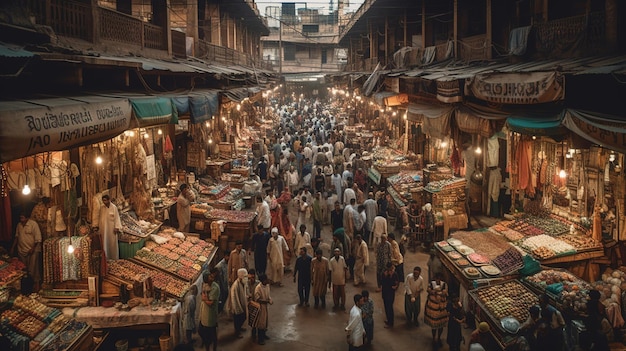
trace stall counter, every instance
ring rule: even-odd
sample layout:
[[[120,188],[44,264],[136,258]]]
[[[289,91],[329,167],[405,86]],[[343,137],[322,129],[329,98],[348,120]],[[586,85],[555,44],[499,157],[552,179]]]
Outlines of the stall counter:
[[[177,345],[183,337],[180,326],[181,314],[181,305],[179,301],[173,306],[168,308],[160,307],[155,310],[149,306],[139,306],[135,307],[129,311],[121,311],[113,307],[93,307],[71,308],[64,308],[62,311],[65,316],[71,318],[90,324],[93,328],[98,329],[121,328],[119,327],[130,328],[144,326],[149,328],[160,329],[166,326],[169,330],[169,335],[172,337],[173,345]]]

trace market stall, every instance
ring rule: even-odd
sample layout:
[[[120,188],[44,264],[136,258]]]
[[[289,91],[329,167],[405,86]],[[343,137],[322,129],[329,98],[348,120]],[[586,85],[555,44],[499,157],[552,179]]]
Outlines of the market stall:
[[[475,285],[492,284],[507,280],[514,279],[518,276],[517,272],[523,265],[522,254],[502,237],[487,231],[478,231],[468,232],[456,231],[449,239],[435,243],[436,251],[441,261],[448,270],[466,291],[475,287]]]
[[[599,276],[599,265],[592,260],[604,256],[604,248],[601,242],[594,239],[586,228],[565,218],[554,215],[535,216],[526,214],[507,221],[502,221],[493,226],[488,230],[499,234],[518,247],[524,250],[545,265],[566,265],[573,273],[584,278],[589,281],[595,281]]]
[[[0,334],[10,342],[12,350],[50,351],[54,350],[87,351],[93,350],[92,326],[85,322],[77,320],[72,315],[66,316],[58,309],[49,307],[41,303],[37,299],[20,294],[3,306],[0,316]]]

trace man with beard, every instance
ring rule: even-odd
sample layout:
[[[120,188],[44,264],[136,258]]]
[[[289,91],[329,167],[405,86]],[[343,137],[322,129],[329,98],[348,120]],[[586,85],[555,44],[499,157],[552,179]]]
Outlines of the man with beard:
[[[284,273],[283,248],[281,241],[278,237],[278,229],[276,228],[272,228],[271,235],[267,248],[267,269],[266,267],[268,278],[272,283],[277,285],[282,286],[282,280]]]

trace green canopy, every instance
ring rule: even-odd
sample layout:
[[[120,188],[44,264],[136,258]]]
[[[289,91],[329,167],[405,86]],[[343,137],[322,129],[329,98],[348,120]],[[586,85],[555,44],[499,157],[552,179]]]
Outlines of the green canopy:
[[[128,98],[130,100],[135,118],[132,123],[135,124],[134,127],[146,127],[165,124],[169,124],[173,117],[173,111],[171,99],[162,97],[143,97],[139,98]]]

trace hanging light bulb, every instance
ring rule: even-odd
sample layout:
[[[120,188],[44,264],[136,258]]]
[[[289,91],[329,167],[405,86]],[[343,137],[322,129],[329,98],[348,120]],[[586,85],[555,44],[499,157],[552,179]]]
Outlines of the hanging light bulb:
[[[73,245],[71,244],[70,244],[67,249],[67,253],[70,254],[74,253],[75,249]]]
[[[407,113],[404,113],[403,115],[403,119],[406,120],[408,119],[408,117]]]
[[[476,155],[477,154],[481,154],[482,152],[482,150],[478,145],[475,150]]]
[[[609,155],[609,160],[610,162],[614,162],[616,158],[615,153],[614,155],[613,153]]]
[[[536,140],[536,136],[534,134],[532,137],[533,140]]]
[[[441,147],[444,148],[446,148],[448,144],[446,141],[442,141],[441,143]]]
[[[240,103],[239,105],[238,103],[236,107],[237,111],[240,111],[241,107]]]
[[[567,175],[565,170],[563,169],[562,168],[559,172],[559,177],[563,179],[566,178]]]
[[[158,129],[157,133],[158,135],[162,135],[163,133],[164,132],[160,129]]]
[[[144,135],[144,139],[148,139],[149,138],[149,134],[147,132],[145,133],[144,133],[143,137]]]
[[[131,130],[130,132],[129,130],[129,135],[130,137],[134,137],[135,136],[135,132]]]
[[[212,144],[213,142],[213,141],[211,137],[208,141],[209,144]]]
[[[205,122],[205,125],[208,129],[209,125],[209,122],[207,122],[209,121]]]
[[[101,156],[97,156],[95,160],[95,163],[99,165],[103,163],[103,160]]]
[[[22,194],[25,195],[29,195],[31,192],[31,190],[28,184],[25,184],[22,190]]]

